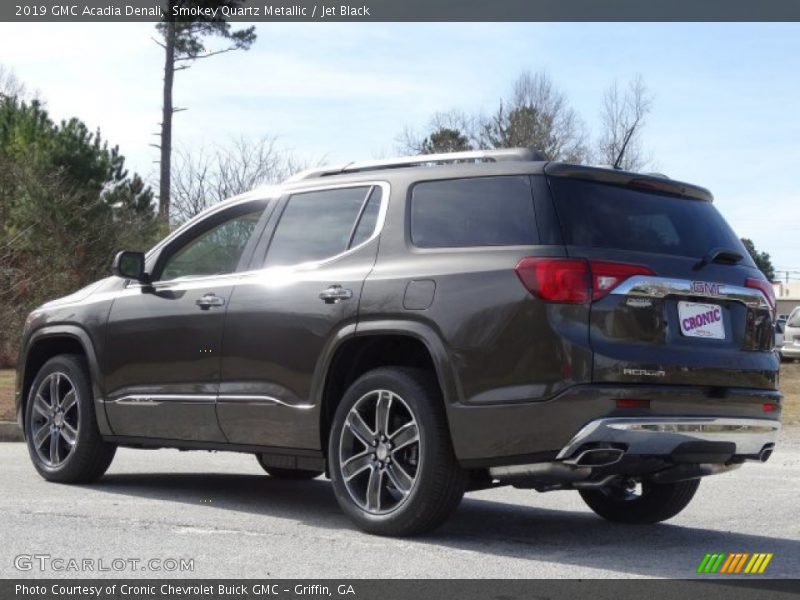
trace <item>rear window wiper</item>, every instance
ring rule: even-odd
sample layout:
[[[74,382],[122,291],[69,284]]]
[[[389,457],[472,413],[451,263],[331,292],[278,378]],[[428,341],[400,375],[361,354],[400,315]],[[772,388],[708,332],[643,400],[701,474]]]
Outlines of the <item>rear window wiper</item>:
[[[694,270],[699,270],[712,263],[731,264],[736,264],[745,258],[741,253],[734,250],[718,247],[711,250],[694,265]]]

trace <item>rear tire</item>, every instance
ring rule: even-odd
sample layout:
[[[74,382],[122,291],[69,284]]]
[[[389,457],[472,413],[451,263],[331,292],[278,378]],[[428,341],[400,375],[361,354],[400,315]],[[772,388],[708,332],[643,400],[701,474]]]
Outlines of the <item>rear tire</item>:
[[[267,474],[276,479],[285,480],[293,480],[297,481],[306,480],[310,480],[322,475],[323,471],[316,471],[300,469],[289,469],[270,466],[264,463],[262,456],[263,455],[257,454],[256,457],[261,467]]]
[[[609,521],[634,524],[652,524],[672,518],[682,511],[691,501],[699,487],[700,479],[694,479],[679,482],[659,484],[646,480],[641,483],[641,495],[635,495],[623,486],[608,486],[604,488],[578,491],[583,500],[595,513]]]
[[[430,531],[443,523],[457,507],[464,493],[466,478],[453,452],[441,394],[436,379],[428,372],[409,368],[387,367],[373,370],[360,377],[347,391],[336,411],[329,439],[329,453],[330,473],[336,498],[341,508],[362,530],[373,534],[391,536],[408,536]]]
[[[85,359],[78,355],[59,355],[47,361],[37,374],[31,386],[25,409],[25,437],[33,465],[42,477],[49,481],[64,483],[88,483],[99,479],[111,464],[116,450],[116,445],[104,441],[98,430],[88,368]]]

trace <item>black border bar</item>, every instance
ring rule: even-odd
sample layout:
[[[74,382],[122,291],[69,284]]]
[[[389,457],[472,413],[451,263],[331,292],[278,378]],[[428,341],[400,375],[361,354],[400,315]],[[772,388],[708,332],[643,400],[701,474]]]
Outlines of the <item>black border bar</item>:
[[[241,22],[533,22],[763,22],[800,21],[800,0],[280,0],[243,0],[244,14],[224,16],[228,21]],[[168,3],[164,0],[1,0],[0,5],[0,21],[11,22],[154,22],[166,16]]]

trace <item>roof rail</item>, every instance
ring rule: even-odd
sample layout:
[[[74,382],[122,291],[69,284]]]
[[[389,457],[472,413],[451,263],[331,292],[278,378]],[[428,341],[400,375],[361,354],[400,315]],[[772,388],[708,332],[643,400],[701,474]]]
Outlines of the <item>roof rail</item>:
[[[333,175],[384,169],[431,165],[437,165],[464,162],[538,161],[546,160],[543,154],[534,150],[523,148],[511,148],[509,149],[483,150],[430,154],[345,163],[340,165],[314,168],[299,172],[285,181],[290,182]]]

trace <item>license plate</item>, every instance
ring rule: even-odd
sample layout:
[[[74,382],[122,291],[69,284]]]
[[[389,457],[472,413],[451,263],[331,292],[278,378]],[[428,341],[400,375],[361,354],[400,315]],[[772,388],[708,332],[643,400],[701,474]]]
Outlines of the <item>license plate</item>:
[[[678,312],[681,332],[684,336],[711,339],[725,339],[725,334],[722,309],[720,305],[712,304],[688,302],[678,302]]]

